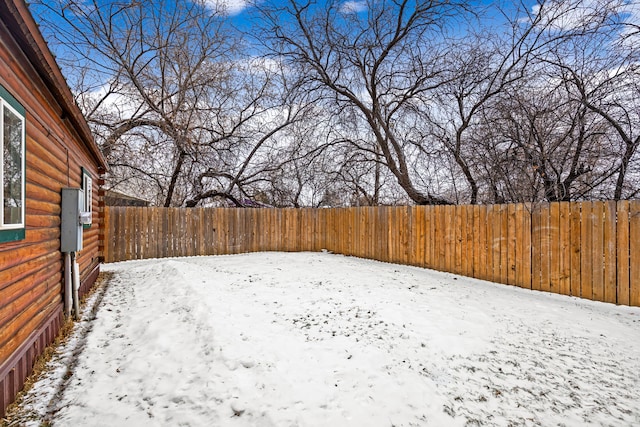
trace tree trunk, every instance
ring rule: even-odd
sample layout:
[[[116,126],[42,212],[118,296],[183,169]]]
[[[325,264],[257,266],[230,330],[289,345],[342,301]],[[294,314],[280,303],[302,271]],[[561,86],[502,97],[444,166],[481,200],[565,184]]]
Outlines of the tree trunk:
[[[174,169],[168,189],[164,205],[164,207],[170,207],[178,178],[183,164],[186,157],[186,151],[181,151],[178,157],[178,160]]]

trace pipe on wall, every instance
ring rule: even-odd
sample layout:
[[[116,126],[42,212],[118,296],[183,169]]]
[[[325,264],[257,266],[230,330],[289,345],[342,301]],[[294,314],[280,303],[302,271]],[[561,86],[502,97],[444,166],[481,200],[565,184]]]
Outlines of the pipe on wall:
[[[80,317],[79,300],[80,274],[79,269],[79,265],[76,258],[76,253],[72,251],[72,257],[73,279],[73,300],[74,320],[79,320]]]
[[[68,319],[70,317],[72,309],[72,277],[73,273],[72,270],[71,257],[71,253],[68,252],[64,254],[65,273],[64,271],[64,297],[65,315]]]

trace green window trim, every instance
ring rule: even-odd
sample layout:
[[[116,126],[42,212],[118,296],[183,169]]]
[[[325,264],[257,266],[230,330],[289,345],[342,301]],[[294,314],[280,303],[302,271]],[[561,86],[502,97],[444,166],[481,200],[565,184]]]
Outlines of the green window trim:
[[[19,121],[21,128],[20,150],[11,151],[11,149],[6,147],[4,137],[0,137],[0,161],[4,162],[0,164],[0,190],[3,195],[5,191],[15,191],[16,189],[20,191],[20,196],[19,205],[7,208],[6,203],[6,195],[0,197],[3,198],[3,205],[0,212],[0,243],[22,240],[25,239],[26,231],[26,140],[26,110],[0,83],[0,135],[3,135],[7,128],[5,126],[6,114],[14,115]],[[14,166],[19,165],[20,170],[18,171],[21,175],[18,181],[8,187],[5,184],[6,173],[5,169],[4,156],[8,153],[15,155],[19,154],[21,158]],[[19,214],[18,220],[20,221],[5,223],[7,213],[6,209],[10,209],[9,213],[12,217]],[[14,193],[9,193],[14,200],[18,200]]]
[[[19,113],[24,118],[26,115],[26,110],[0,83],[0,97]]]
[[[14,241],[25,240],[25,228],[21,228],[19,229],[0,230],[0,243],[10,242]]]

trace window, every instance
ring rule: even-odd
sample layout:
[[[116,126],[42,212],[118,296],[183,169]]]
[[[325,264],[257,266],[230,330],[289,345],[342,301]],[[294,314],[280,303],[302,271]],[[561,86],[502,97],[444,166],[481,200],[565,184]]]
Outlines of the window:
[[[0,196],[3,202],[3,206],[0,210],[0,242],[24,239],[25,219],[25,110],[0,84],[0,141],[2,145],[0,152]]]
[[[84,207],[83,205],[84,212],[92,213],[92,199],[93,201],[92,192],[92,178],[90,174],[82,167],[82,188],[84,192]],[[84,224],[84,227],[87,228],[91,226],[90,222],[89,224]]]

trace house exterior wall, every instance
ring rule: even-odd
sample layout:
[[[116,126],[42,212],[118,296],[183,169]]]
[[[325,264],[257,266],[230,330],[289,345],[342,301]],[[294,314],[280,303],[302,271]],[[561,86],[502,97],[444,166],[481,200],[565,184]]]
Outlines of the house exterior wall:
[[[35,359],[56,336],[63,322],[64,272],[63,255],[60,251],[60,215],[61,189],[65,187],[82,187],[83,167],[93,178],[92,193],[93,218],[91,227],[83,229],[83,250],[78,253],[82,284],[81,292],[85,292],[96,279],[99,271],[100,216],[99,185],[105,163],[86,142],[86,128],[83,140],[75,122],[69,119],[68,109],[51,90],[51,80],[43,81],[43,73],[34,62],[34,49],[26,55],[23,36],[26,27],[19,18],[27,10],[21,0],[0,0],[0,85],[24,107],[26,127],[26,171],[25,236],[23,240],[0,242],[0,417],[13,400],[31,371]],[[17,14],[14,3],[22,7],[22,12]],[[13,8],[14,14],[6,13],[7,7]],[[47,49],[44,53],[53,60]]]

